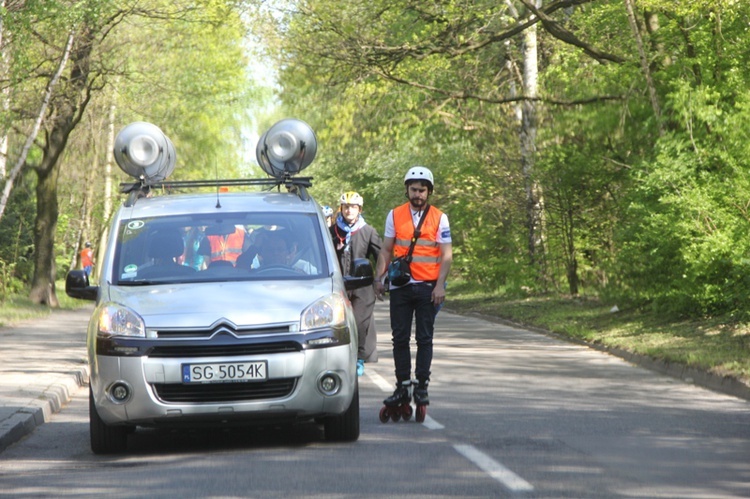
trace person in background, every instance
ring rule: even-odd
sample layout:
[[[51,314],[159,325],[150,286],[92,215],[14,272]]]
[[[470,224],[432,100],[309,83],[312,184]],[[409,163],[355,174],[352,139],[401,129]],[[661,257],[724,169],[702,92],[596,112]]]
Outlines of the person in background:
[[[384,281],[389,264],[393,258],[403,257],[407,255],[417,226],[422,216],[426,216],[415,244],[410,265],[411,278],[404,286],[390,286],[390,317],[396,380],[396,389],[393,395],[384,400],[385,406],[396,407],[408,402],[411,383],[411,358],[410,345],[412,322],[416,321],[416,340],[417,348],[415,372],[417,384],[413,391],[414,402],[425,407],[429,402],[427,387],[430,379],[433,350],[434,321],[438,310],[445,300],[445,284],[452,262],[452,242],[448,217],[440,210],[428,204],[428,200],[434,189],[434,179],[431,170],[421,166],[414,166],[407,171],[404,180],[408,201],[390,211],[386,219],[383,245],[376,268],[376,290],[379,296],[385,291]]]
[[[205,237],[202,227],[189,227],[184,234],[185,246],[186,249],[183,264],[191,267],[198,271],[206,268],[206,255],[201,252],[201,244]]]
[[[322,211],[325,218],[327,226],[331,227],[333,223],[333,216],[334,212],[332,208],[327,205],[322,208]]]
[[[354,260],[358,258],[370,258],[376,262],[383,242],[375,229],[365,221],[362,215],[363,199],[359,193],[352,191],[342,193],[340,200],[340,210],[335,222],[330,229],[342,273],[346,276],[352,273]],[[376,297],[375,290],[371,285],[357,290],[348,291],[348,296],[352,304],[357,324],[359,343],[357,365],[357,373],[361,376],[364,372],[364,362],[377,362],[377,336],[373,314]]]
[[[92,246],[90,242],[86,241],[82,250],[80,254],[81,265],[86,274],[86,275],[90,277],[93,267],[94,263]]]

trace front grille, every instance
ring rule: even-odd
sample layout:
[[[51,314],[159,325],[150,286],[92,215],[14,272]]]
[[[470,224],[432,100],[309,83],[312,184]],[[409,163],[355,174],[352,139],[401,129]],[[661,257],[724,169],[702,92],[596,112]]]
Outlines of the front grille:
[[[250,337],[260,334],[282,334],[291,332],[289,325],[275,326],[267,326],[252,328],[239,328],[223,323],[210,329],[191,330],[183,329],[160,329],[154,332],[159,338],[180,339],[209,338],[217,334],[225,333],[229,333],[237,337]]]
[[[158,398],[164,402],[173,403],[207,403],[236,402],[267,399],[274,399],[286,397],[294,390],[296,381],[293,377],[284,379],[277,379],[260,382],[226,383],[200,384],[165,384],[157,383],[152,385]]]
[[[260,355],[294,352],[302,351],[302,346],[296,342],[275,342],[273,343],[247,344],[190,345],[170,345],[156,346],[150,349],[147,356],[162,358],[197,357]]]

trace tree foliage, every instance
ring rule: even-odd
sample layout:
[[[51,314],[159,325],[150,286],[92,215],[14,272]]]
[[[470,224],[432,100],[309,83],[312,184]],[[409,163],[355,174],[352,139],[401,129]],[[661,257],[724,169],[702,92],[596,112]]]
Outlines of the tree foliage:
[[[37,172],[33,278],[16,268],[16,277],[33,282],[31,294],[34,301],[56,305],[52,281],[76,264],[78,249],[85,239],[97,240],[108,223],[105,205],[110,202],[105,186],[124,178],[118,173],[110,174],[105,166],[111,163],[111,136],[129,121],[148,120],[161,126],[179,148],[177,175],[184,178],[221,174],[232,176],[243,167],[247,104],[254,91],[248,77],[244,46],[246,31],[240,4],[221,0],[120,2],[106,0],[62,1],[10,2],[3,18],[3,51],[7,69],[3,87],[9,90],[13,104],[1,118],[8,124],[9,156],[15,156],[31,126],[32,110],[39,108],[38,96],[62,55],[65,37],[69,37],[75,42],[59,88],[55,90],[50,109],[43,122],[43,132],[28,157],[25,166]],[[0,230],[12,226],[15,220],[0,220]],[[3,239],[3,250],[12,243]]]
[[[654,307],[675,314],[743,313],[742,303],[750,291],[748,279],[748,110],[749,4],[733,0],[704,0],[689,3],[664,0],[632,0],[468,2],[457,0],[430,2],[375,0],[362,4],[322,0],[289,0],[279,9],[262,11],[270,56],[279,66],[280,98],[288,111],[312,122],[321,135],[321,160],[315,173],[325,197],[333,200],[337,191],[353,188],[366,193],[366,210],[378,227],[388,209],[402,200],[401,175],[412,164],[428,165],[437,174],[436,201],[452,218],[457,273],[482,285],[515,293],[548,291],[597,294],[615,302]],[[527,257],[524,185],[520,167],[518,103],[532,99],[539,106],[533,177],[543,207],[540,258],[531,266]],[[537,96],[523,95],[523,35],[533,24],[538,26],[539,87]]]
[[[1,77],[14,105],[2,112],[1,130],[9,130],[11,157],[22,143],[66,35],[91,35],[91,56],[76,68],[89,71],[84,93],[71,93],[72,64],[46,122],[45,135],[30,152],[29,165],[43,163],[55,114],[67,97],[87,106],[60,155],[59,211],[55,244],[59,271],[74,264],[77,247],[84,238],[95,239],[107,223],[102,187],[122,177],[107,174],[109,127],[140,119],[158,123],[176,143],[180,178],[225,177],[253,169],[246,164],[248,128],[291,115],[309,121],[319,136],[318,158],[309,173],[315,177],[314,194],[323,203],[335,206],[341,191],[356,189],[364,195],[367,221],[381,228],[388,210],[403,201],[403,174],[410,165],[428,165],[437,177],[433,202],[449,214],[454,238],[455,272],[478,285],[516,295],[548,292],[597,295],[622,305],[647,306],[672,314],[744,313],[743,304],[750,291],[748,278],[750,205],[749,153],[750,77],[745,70],[750,59],[750,4],[735,0],[510,0],[503,2],[452,0],[374,0],[365,3],[318,0],[245,1],[203,0],[128,2],[58,0],[39,2],[6,2],[3,47],[12,62]],[[276,78],[280,110],[265,106],[271,99],[248,82],[248,68],[264,72],[259,60],[268,61]],[[29,216],[28,197],[13,196],[13,221]],[[0,259],[16,255],[4,237],[0,243]],[[38,188],[38,183],[26,174],[18,189]],[[529,218],[530,188],[540,218]],[[249,41],[266,49],[260,56],[248,51]],[[538,83],[531,94],[527,82],[538,69]],[[15,231],[0,219],[0,234]]]

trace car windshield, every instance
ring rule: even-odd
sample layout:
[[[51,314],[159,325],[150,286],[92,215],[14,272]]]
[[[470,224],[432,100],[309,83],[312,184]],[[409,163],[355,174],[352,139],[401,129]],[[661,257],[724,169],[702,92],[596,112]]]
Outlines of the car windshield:
[[[113,283],[121,285],[144,285],[183,282],[211,282],[237,280],[315,279],[329,274],[321,233],[316,215],[299,213],[257,213],[236,213],[221,216],[189,215],[132,219],[123,221],[118,228],[117,246],[115,250]]]

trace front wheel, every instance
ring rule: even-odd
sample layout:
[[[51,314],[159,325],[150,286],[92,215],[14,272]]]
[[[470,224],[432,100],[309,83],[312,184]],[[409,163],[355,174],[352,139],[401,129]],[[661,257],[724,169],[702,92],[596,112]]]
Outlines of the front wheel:
[[[325,418],[324,424],[325,436],[326,440],[339,442],[350,441],[355,441],[359,438],[360,430],[360,414],[359,399],[358,382],[355,377],[355,388],[353,397],[349,407],[343,414]]]
[[[379,413],[379,419],[381,423],[385,423],[389,420],[390,416],[389,414],[389,410],[387,406],[383,406],[385,407],[382,407]]]
[[[132,432],[131,427],[125,426],[114,426],[106,424],[99,416],[95,405],[91,387],[89,391],[90,444],[92,451],[96,454],[107,454],[120,453],[125,451],[127,447],[127,435]]]

